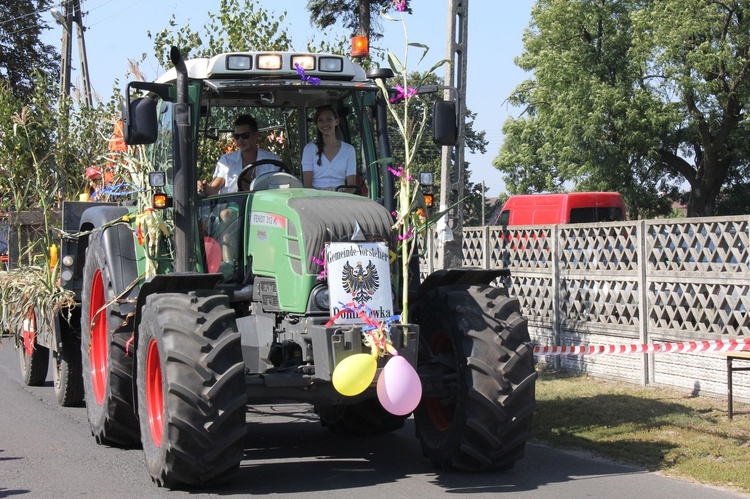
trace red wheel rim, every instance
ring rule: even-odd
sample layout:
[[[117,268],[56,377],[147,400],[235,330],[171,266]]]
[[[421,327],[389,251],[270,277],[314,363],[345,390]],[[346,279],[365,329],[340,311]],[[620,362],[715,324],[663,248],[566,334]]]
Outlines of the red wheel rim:
[[[442,398],[434,397],[425,397],[425,404],[426,410],[434,428],[442,432],[447,431],[451,425],[455,411],[455,403],[445,404]],[[442,333],[437,333],[432,338],[429,344],[434,355],[449,354],[454,354],[453,349],[448,336]]]
[[[160,361],[158,347],[155,339],[151,339],[148,345],[145,374],[147,414],[150,432],[153,443],[156,447],[160,447],[162,441],[163,423],[163,392],[161,366]]]
[[[105,304],[104,288],[101,271],[97,270],[92,279],[91,288],[89,322],[91,334],[90,343],[90,367],[93,389],[96,401],[100,405],[104,403],[107,374],[109,343],[107,317],[103,308]]]
[[[35,341],[36,324],[34,312],[30,312],[27,317],[27,321],[24,321],[22,333],[23,333],[23,344],[25,355],[29,358],[33,353]]]

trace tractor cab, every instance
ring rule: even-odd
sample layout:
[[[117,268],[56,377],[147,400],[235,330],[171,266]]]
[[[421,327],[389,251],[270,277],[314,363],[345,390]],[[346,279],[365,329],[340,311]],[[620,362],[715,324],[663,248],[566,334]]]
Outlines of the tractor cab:
[[[292,308],[300,312],[307,306],[305,294],[321,271],[314,263],[327,243],[345,241],[358,231],[368,240],[390,241],[392,221],[387,221],[395,207],[394,179],[388,170],[393,161],[386,121],[388,116],[385,80],[393,75],[390,70],[376,69],[366,74],[360,66],[341,55],[282,52],[224,53],[211,58],[181,61],[154,83],[131,82],[128,94],[139,89],[148,92],[147,96],[128,101],[125,112],[127,143],[150,143],[154,173],[163,172],[159,184],[165,210],[181,202],[197,222],[186,230],[196,242],[195,266],[185,264],[184,269],[221,274],[223,283],[241,286],[259,275],[281,280],[297,290],[300,278],[305,281]],[[339,116],[336,138],[353,146],[356,159],[355,183],[343,183],[324,193],[302,188],[302,152],[306,145],[316,140],[317,130],[313,117],[319,106],[331,106]],[[218,159],[238,146],[233,137],[235,118],[250,115],[258,124],[258,147],[276,155],[281,160],[245,165],[237,180],[237,191],[205,197],[190,191],[198,180],[211,180]],[[432,118],[435,142],[445,145],[455,141],[456,125],[454,103],[440,100]],[[365,199],[383,206],[383,221],[360,221],[353,217]],[[291,257],[292,267],[280,264],[280,254]],[[254,171],[269,166],[275,171],[256,176]],[[177,111],[184,115],[185,127],[177,125]],[[423,91],[436,92],[439,88],[432,87]],[[290,230],[302,231],[293,237]],[[174,266],[164,265],[165,272]]]

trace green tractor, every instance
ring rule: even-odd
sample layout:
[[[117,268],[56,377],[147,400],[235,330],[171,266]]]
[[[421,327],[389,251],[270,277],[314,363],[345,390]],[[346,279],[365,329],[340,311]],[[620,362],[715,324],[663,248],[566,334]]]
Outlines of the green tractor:
[[[150,476],[161,486],[204,486],[225,482],[237,474],[243,455],[247,404],[282,400],[313,405],[323,425],[340,433],[371,434],[397,430],[412,413],[425,456],[442,469],[483,470],[509,468],[523,455],[535,407],[533,350],[519,303],[502,288],[489,285],[504,272],[461,269],[436,272],[420,283],[417,259],[408,275],[402,275],[394,233],[395,185],[386,158],[390,158],[386,98],[376,80],[393,76],[389,69],[364,70],[347,58],[331,54],[252,52],[220,54],[210,59],[185,60],[172,48],[173,68],[155,82],[130,82],[123,114],[125,142],[147,147],[152,171],[147,172],[151,205],[67,203],[64,216],[65,231],[79,234],[64,241],[61,254],[63,284],[77,292],[81,304],[79,338],[86,406],[92,434],[100,444],[143,447]],[[247,191],[200,197],[196,188],[202,150],[232,131],[232,120],[239,114],[253,114],[266,134],[285,139],[272,144],[282,161],[273,161],[278,171],[256,176]],[[340,138],[356,147],[358,168],[357,183],[333,191],[303,188],[299,178],[300,151],[313,138],[311,116],[321,104],[338,109]],[[387,324],[387,344],[417,373],[422,395],[413,411],[387,410],[378,395],[378,382],[391,355],[374,356],[376,375],[359,379],[355,368],[345,381],[362,385],[354,394],[336,387],[336,369],[357,355],[372,354],[372,323]],[[455,103],[439,100],[434,111],[433,137],[440,146],[456,143]],[[409,281],[409,325],[397,321],[403,279]],[[263,160],[246,166],[241,177],[263,164]],[[370,279],[367,291],[353,283]],[[228,209],[234,215],[229,223],[222,216]]]

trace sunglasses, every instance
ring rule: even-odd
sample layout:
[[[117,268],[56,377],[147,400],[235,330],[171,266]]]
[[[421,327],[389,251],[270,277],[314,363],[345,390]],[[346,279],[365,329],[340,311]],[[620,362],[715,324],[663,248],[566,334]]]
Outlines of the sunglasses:
[[[241,133],[234,133],[232,137],[236,140],[241,139],[247,139],[256,132],[245,132]]]

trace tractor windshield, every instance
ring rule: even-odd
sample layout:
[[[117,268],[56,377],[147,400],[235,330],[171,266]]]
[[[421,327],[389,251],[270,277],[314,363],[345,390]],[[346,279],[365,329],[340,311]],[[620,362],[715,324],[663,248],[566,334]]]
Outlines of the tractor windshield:
[[[378,150],[368,108],[369,102],[375,102],[374,91],[365,92],[352,89],[342,90],[338,88],[334,91],[308,87],[291,89],[287,87],[265,88],[261,94],[256,88],[252,93],[236,91],[222,97],[205,95],[202,103],[198,137],[198,173],[200,178],[211,179],[219,156],[238,148],[233,138],[234,120],[241,115],[251,115],[257,122],[260,135],[258,146],[279,156],[289,167],[291,173],[301,179],[301,156],[305,145],[315,141],[318,132],[312,117],[320,105],[330,105],[336,109],[340,118],[336,132],[339,139],[354,146],[356,152],[357,182],[370,192],[378,171],[376,162]]]

